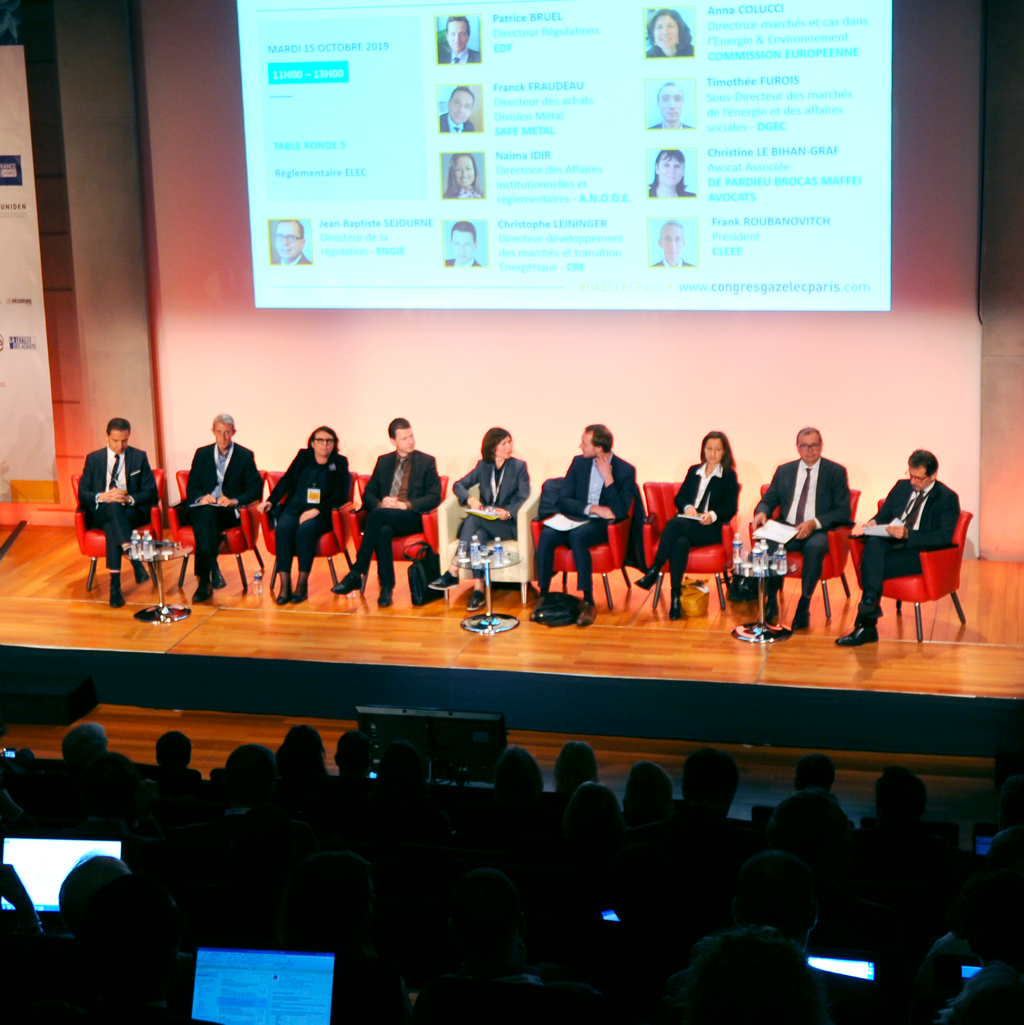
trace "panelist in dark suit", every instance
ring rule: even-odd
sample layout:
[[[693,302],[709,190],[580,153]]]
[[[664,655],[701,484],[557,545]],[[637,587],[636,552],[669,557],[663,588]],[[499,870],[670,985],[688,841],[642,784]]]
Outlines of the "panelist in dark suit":
[[[371,559],[376,551],[380,588],[378,607],[388,607],[392,604],[395,581],[392,545],[393,538],[418,533],[422,530],[422,515],[436,508],[441,503],[441,485],[434,457],[416,450],[415,439],[409,420],[397,417],[389,424],[388,433],[396,451],[379,457],[363,495],[363,507],[369,510],[363,529],[363,537],[354,567],[333,590],[335,594],[347,594],[361,588],[363,576],[368,573]]]
[[[636,584],[646,590],[653,586],[666,561],[670,564],[672,596],[669,619],[676,620],[682,617],[681,588],[691,547],[701,547],[721,543],[722,523],[728,523],[737,513],[739,488],[732,451],[727,436],[720,431],[711,431],[704,437],[701,447],[703,462],[690,467],[674,501],[681,516],[698,516],[700,520],[679,518],[669,520],[661,537],[652,566]]]
[[[452,92],[447,103],[447,112],[439,117],[439,127],[440,133],[451,133],[476,132],[476,128],[470,119],[475,103],[475,95],[467,86],[457,86]]]
[[[893,487],[875,517],[868,522],[868,526],[883,525],[887,527],[888,537],[863,537],[864,548],[860,568],[862,595],[854,630],[835,642],[841,646],[854,647],[878,641],[877,622],[881,615],[880,601],[884,580],[921,573],[920,551],[951,546],[960,515],[959,495],[937,480],[938,459],[928,450],[915,450],[908,460],[908,476]]]
[[[262,493],[262,483],[252,451],[232,441],[236,431],[234,420],[229,414],[220,414],[214,419],[212,429],[216,443],[196,449],[189,473],[187,493],[179,507],[180,519],[192,527],[195,538],[195,572],[199,585],[192,602],[207,601],[214,590],[227,585],[216,563],[223,532],[239,523],[239,509],[258,500]]]
[[[846,468],[822,457],[822,435],[815,427],[806,427],[798,433],[796,441],[800,459],[778,467],[767,490],[755,509],[753,524],[756,529],[765,523],[776,508],[780,509],[780,520],[797,527],[797,534],[786,546],[787,551],[800,551],[802,555],[802,593],[792,624],[793,630],[809,626],[810,602],[821,576],[823,561],[828,549],[828,529],[850,522],[851,514],[848,480]],[[773,623],[778,617],[778,593],[782,578],[768,578],[770,591],[765,610],[766,620]]]
[[[333,529],[332,510],[348,502],[350,487],[350,476],[347,458],[337,452],[338,436],[332,428],[322,426],[313,431],[304,450],[300,450],[261,508],[263,512],[273,512],[277,553],[275,566],[281,582],[276,604],[301,603],[308,599],[308,578],[320,536]],[[293,594],[290,577],[292,558],[298,556],[298,576]]]
[[[630,515],[637,491],[635,467],[613,454],[613,435],[604,424],[593,424],[585,428],[580,445],[581,455],[574,458],[563,481],[557,505],[558,513],[581,524],[567,530],[556,529],[546,523],[541,532],[536,553],[538,580],[541,594],[540,609],[548,593],[553,570],[555,549],[560,545],[568,545],[573,555],[577,573],[577,586],[583,595],[583,605],[576,622],[580,626],[589,626],[596,620],[596,609],[593,597],[591,546],[607,542],[609,521],[621,521]]]
[[[125,418],[113,418],[106,424],[107,446],[87,455],[79,487],[79,508],[85,513],[87,528],[103,529],[106,539],[106,563],[110,576],[110,605],[117,609],[125,604],[120,585],[121,562],[124,550],[130,543],[132,530],[150,522],[150,510],[159,500],[156,483],[145,452],[128,446],[132,426]],[[148,573],[143,563],[132,560],[136,583],[144,583],[148,578]]]
[[[482,62],[480,52],[468,48],[470,36],[470,28],[468,19],[463,16],[451,16],[447,18],[445,43],[438,43],[438,51],[437,60],[439,64],[474,64]]]
[[[512,457],[514,448],[511,433],[501,427],[493,427],[486,432],[481,445],[481,458],[472,471],[452,485],[461,506],[476,510],[491,507],[499,519],[487,520],[471,514],[466,516],[459,528],[459,538],[468,548],[475,534],[482,543],[494,539],[511,540],[517,538],[517,513],[530,494],[530,479],[526,462]],[[475,588],[467,603],[470,612],[485,605],[483,570],[473,570]],[[448,570],[429,586],[439,590],[446,590],[459,584],[459,566],[454,561]],[[469,489],[475,485],[479,486],[479,498],[470,495]]]

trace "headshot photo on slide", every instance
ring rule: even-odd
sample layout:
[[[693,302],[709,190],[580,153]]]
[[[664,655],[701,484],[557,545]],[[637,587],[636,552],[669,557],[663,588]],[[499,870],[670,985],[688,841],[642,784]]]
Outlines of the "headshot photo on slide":
[[[270,264],[274,266],[310,266],[314,263],[311,241],[311,218],[283,218],[281,219],[268,219],[268,236]]]
[[[486,198],[485,187],[485,154],[481,152],[440,153],[440,167],[442,198],[447,200],[456,199],[464,199],[477,200]]]
[[[442,227],[445,267],[457,269],[484,268],[488,267],[487,244],[487,222],[483,220],[443,220]]]
[[[644,8],[645,56],[649,59],[678,58],[691,58],[695,56],[694,33],[696,8],[692,6],[678,7]]]
[[[647,180],[649,198],[656,199],[696,198],[697,164],[697,148],[685,149],[647,149]]]
[[[480,133],[485,130],[484,115],[484,93],[482,84],[459,84],[437,86],[437,110],[439,134],[455,134]]]
[[[478,64],[482,62],[480,41],[481,15],[451,14],[435,16],[437,65],[455,65]]]
[[[650,268],[671,269],[695,269],[699,266],[698,243],[698,218],[648,218],[649,240],[649,264]]]
[[[691,130],[696,128],[697,123],[696,100],[697,86],[696,79],[686,78],[679,78],[671,80],[657,79],[645,80],[645,126],[650,130]]]

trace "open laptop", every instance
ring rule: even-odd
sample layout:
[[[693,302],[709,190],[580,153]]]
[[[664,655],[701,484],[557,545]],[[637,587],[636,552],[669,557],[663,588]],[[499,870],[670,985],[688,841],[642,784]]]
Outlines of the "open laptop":
[[[59,912],[59,892],[64,879],[80,861],[99,855],[120,858],[122,847],[121,840],[111,839],[53,837],[47,838],[7,837],[3,840],[3,863],[14,866],[37,912]],[[0,910],[13,910],[13,905],[0,897]]]
[[[335,955],[331,953],[198,947],[192,1009],[192,1017],[224,1025],[300,1021],[305,1025],[330,1025]]]
[[[824,972],[869,981],[877,981],[877,958],[872,954],[849,951],[836,951],[814,950],[808,953],[807,961],[810,966]]]

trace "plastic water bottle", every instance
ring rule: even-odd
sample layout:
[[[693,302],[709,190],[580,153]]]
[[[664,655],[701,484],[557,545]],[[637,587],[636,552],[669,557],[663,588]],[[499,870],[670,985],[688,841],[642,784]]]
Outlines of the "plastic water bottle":
[[[742,564],[743,554],[743,543],[741,537],[735,536],[732,543],[733,563],[733,571],[738,573]]]
[[[262,595],[263,591],[263,573],[261,569],[257,568],[253,574],[253,593],[256,595]]]
[[[493,540],[492,553],[493,560],[495,567],[500,567],[503,561],[504,555],[504,549],[502,540],[499,537]]]
[[[788,572],[788,563],[785,545],[779,544],[776,554],[776,567],[777,573],[781,576],[785,576]]]
[[[141,553],[141,536],[138,530],[133,530],[131,535],[130,544],[130,558],[133,560],[138,561]]]
[[[151,560],[154,554],[154,545],[152,537],[148,530],[142,534],[141,549],[142,559]]]
[[[473,535],[471,540],[470,549],[470,563],[472,568],[479,568],[481,564],[481,559],[480,544],[478,535]]]

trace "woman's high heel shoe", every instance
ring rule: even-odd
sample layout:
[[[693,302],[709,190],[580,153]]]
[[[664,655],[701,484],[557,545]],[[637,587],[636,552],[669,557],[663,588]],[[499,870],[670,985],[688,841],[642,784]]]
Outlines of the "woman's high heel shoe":
[[[659,574],[659,569],[656,567],[652,567],[640,578],[633,582],[639,587],[645,590],[650,590],[656,582]]]

